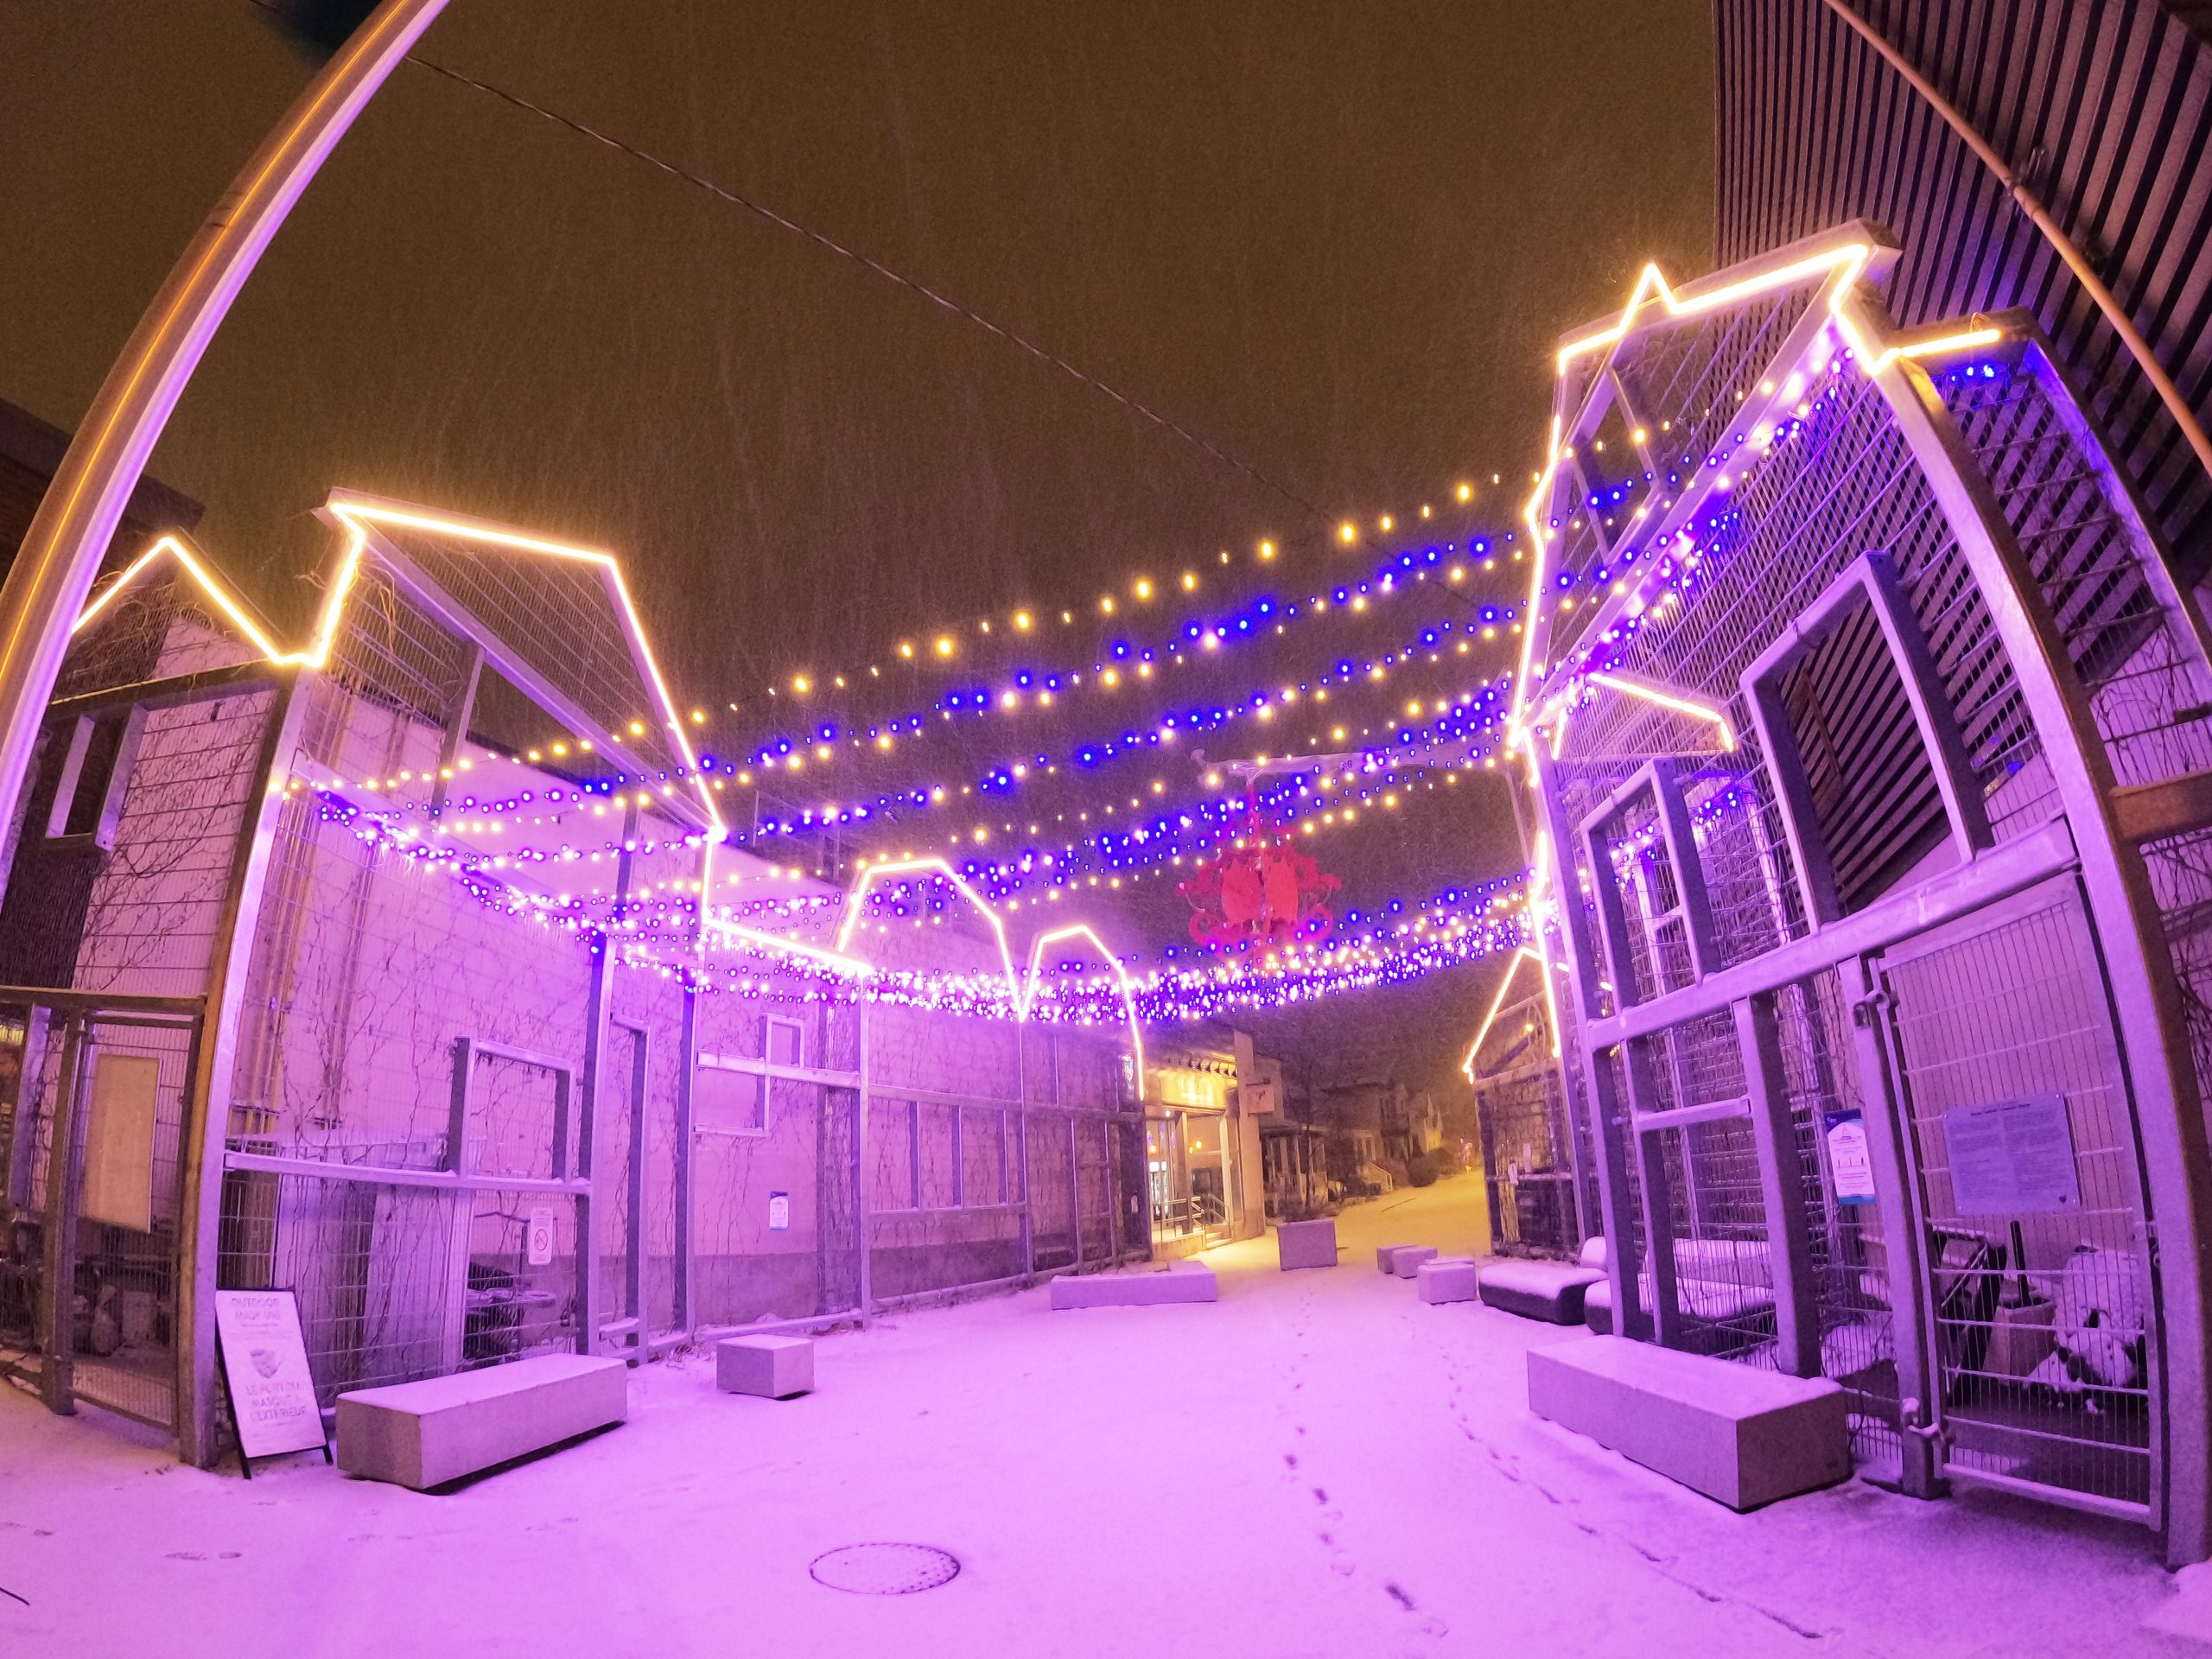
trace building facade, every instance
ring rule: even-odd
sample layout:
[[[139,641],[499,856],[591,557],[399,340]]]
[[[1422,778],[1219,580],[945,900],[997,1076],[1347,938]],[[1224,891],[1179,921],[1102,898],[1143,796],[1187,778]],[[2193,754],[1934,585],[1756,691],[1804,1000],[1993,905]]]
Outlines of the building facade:
[[[2202,581],[2212,562],[2212,483],[2120,338],[2016,195],[1840,13],[1847,4],[1964,118],[2093,264],[2202,420],[2212,419],[2212,285],[2201,258],[2212,217],[2212,7],[2157,0],[1716,0],[1716,266],[1729,266],[1847,219],[1866,217],[1887,229],[1900,251],[1885,299],[1898,323],[1909,327],[2017,307],[2029,311],[2144,505],[2186,587]]]
[[[1974,1484],[2158,1529],[2177,1562],[2212,1552],[2205,1323],[2212,1177],[2204,1116],[2206,957],[2196,942],[2212,831],[2212,682],[2203,620],[2177,582],[2150,513],[2032,315],[2018,309],[1902,327],[1883,303],[1902,257],[1878,226],[1847,222],[1680,288],[1648,271],[1624,308],[1562,338],[1548,464],[1529,506],[1530,603],[1509,728],[1531,877],[1533,995],[1505,992],[1469,1064],[1492,1096],[1553,1050],[1562,1077],[1541,1113],[1548,1143],[1498,1116],[1484,1134],[1567,1191],[1550,1208],[1608,1236],[1611,1317],[1630,1337],[1840,1382],[1862,1473],[1923,1497]]]
[[[181,537],[165,538],[98,593],[76,630],[12,841],[0,931],[0,1035],[20,1086],[0,1110],[0,1337],[58,1412],[93,1405],[173,1432],[183,1457],[209,1463],[224,1446],[212,1304],[223,1288],[294,1291],[321,1397],[556,1348],[645,1358],[707,1333],[863,1319],[880,1309],[1145,1255],[1141,1078],[1130,1031],[957,1012],[894,994],[903,971],[945,967],[990,984],[988,945],[935,924],[962,894],[930,868],[849,893],[728,846],[710,773],[694,758],[611,559],[503,527],[341,493],[324,510],[343,545],[315,635],[289,651]]]

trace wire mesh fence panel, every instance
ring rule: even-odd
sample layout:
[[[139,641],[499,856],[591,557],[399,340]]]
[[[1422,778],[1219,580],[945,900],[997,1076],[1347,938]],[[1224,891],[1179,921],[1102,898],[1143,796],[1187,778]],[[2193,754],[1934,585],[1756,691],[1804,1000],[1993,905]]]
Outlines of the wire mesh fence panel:
[[[1506,1254],[1572,1256],[1582,1243],[1573,1185],[1575,1165],[1560,1067],[1553,1050],[1547,1001],[1541,987],[1499,1008],[1473,1058],[1478,1116],[1493,1247]]]
[[[244,1005],[233,1105],[256,1116],[261,1151],[359,1165],[435,1170],[448,1163],[456,1046],[462,1039],[535,1057],[567,1072],[574,1125],[588,1014],[591,953],[585,940],[471,889],[442,869],[417,867],[404,853],[359,834],[347,816],[304,791],[288,798],[280,814]],[[550,1072],[509,1062],[471,1122],[487,1135],[481,1157],[550,1169],[553,1151]]]
[[[2212,1117],[2212,828],[2161,838],[2144,843],[2142,852],[2160,913],[2166,949],[2177,983],[2203,1109]]]
[[[1933,1349],[1947,1465],[2135,1507],[2151,1504],[2152,1379],[2157,1374],[2137,1138],[2095,945],[2076,893],[2044,888],[2004,917],[1984,917],[1885,957],[1883,968],[1927,1235]]]
[[[2158,554],[2104,455],[2076,432],[2054,371],[2031,349],[2021,364],[1985,363],[1951,370],[1938,383],[1962,440],[1981,466],[2086,690],[2118,779],[2123,785],[2148,783],[2212,766],[2212,732],[2203,716],[2212,700],[2212,679],[2178,594],[2165,582]]]
[[[1840,1382],[1848,1402],[1854,1461],[1863,1472],[1895,1478],[1901,1467],[1902,1446],[1895,1353],[1893,1300],[1881,1205],[1865,1188],[1841,1193],[1834,1177],[1828,1150],[1831,1130],[1862,1136],[1867,1132],[1849,1015],[1835,969],[1785,987],[1777,996],[1776,1024],[1806,1214],[1821,1374]]]
[[[8,1096],[5,1141],[1,1146],[0,1221],[7,1230],[0,1240],[0,1370],[35,1367],[45,1344],[39,1315],[45,1280],[44,1217],[54,1113],[60,1093],[61,1048],[58,1027],[42,1007],[16,1005],[3,1010],[6,1045],[0,1052],[12,1060],[12,1078],[0,1072]]]
[[[608,1092],[632,1118],[634,1168],[631,1194],[638,1210],[628,1237],[638,1248],[642,1305],[633,1311],[645,1319],[649,1335],[671,1332],[682,1323],[678,1300],[678,1185],[683,1176],[678,1147],[680,1095],[684,1085],[683,991],[672,980],[656,973],[619,968],[614,974],[611,1004],[616,1018],[631,1024],[633,1042],[642,1045],[643,1073],[626,1068]],[[812,1117],[815,1103],[808,1085],[773,1084],[767,1106],[770,1121],[795,1116],[802,1126]]]
[[[693,1129],[690,1148],[692,1315],[699,1325],[721,1326],[846,1312],[858,1306],[857,1240],[852,1217],[858,1094],[853,1090],[737,1069],[742,1060],[798,1067],[819,1065],[821,1029],[791,1009],[713,995],[697,1001],[699,1061],[691,1080]],[[878,1158],[911,1153],[911,1130],[892,1128],[902,1103],[877,1098],[869,1102],[868,1145]],[[912,1207],[911,1163],[868,1170],[869,1179],[887,1183],[870,1199]]]
[[[493,1363],[536,1353],[575,1349],[582,1312],[578,1289],[576,1205],[575,1200],[480,1188],[465,1198],[467,1255],[460,1363],[463,1368]],[[543,1260],[534,1259],[531,1246],[534,1224],[541,1239],[549,1236],[540,1223],[550,1219],[550,1250]]]
[[[624,1324],[639,1316],[629,1267],[634,1193],[644,1172],[638,1162],[636,1113],[632,1104],[633,1082],[646,1058],[645,1033],[616,1024],[608,1032],[602,1064],[604,1084],[595,1108],[594,1172],[598,1197],[599,1303],[603,1324]],[[629,1344],[632,1336],[626,1329],[617,1345]]]

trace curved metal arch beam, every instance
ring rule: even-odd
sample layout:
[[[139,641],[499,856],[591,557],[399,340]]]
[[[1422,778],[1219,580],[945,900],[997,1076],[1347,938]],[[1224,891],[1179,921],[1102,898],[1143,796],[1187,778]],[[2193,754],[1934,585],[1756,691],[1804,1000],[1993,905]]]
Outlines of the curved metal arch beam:
[[[308,86],[238,174],[178,259],[116,360],[72,438],[0,592],[0,823],[12,818],[67,645],[132,490],[204,353],[268,245],[321,166],[390,74],[444,7],[447,0],[385,0]]]

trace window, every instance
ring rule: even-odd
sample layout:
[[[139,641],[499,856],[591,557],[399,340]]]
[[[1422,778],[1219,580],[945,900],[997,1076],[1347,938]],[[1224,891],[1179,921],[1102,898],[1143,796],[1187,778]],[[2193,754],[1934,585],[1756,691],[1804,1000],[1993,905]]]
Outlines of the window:
[[[105,849],[112,847],[125,789],[144,724],[144,709],[133,708],[76,718],[60,747],[60,766],[46,830],[48,839],[81,838]]]
[[[767,1133],[768,1078],[758,1071],[739,1069],[742,1064],[718,1057],[702,1055],[694,1080],[692,1108],[695,1130],[701,1133],[759,1135]]]
[[[1827,922],[1872,903],[1945,852],[1955,860],[1970,857],[1991,839],[1982,789],[1972,766],[1948,693],[1891,557],[1873,550],[1848,568],[1743,675],[1742,684],[1786,817],[1808,908],[1817,922]]]

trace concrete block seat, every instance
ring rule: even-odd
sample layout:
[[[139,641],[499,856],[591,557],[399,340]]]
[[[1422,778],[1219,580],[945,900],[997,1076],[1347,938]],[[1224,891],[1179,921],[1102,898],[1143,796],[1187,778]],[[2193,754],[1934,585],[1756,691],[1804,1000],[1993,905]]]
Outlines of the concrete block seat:
[[[1414,1274],[1418,1296],[1424,1304],[1444,1304],[1474,1300],[1478,1293],[1478,1265],[1472,1256],[1439,1256],[1421,1263]]]
[[[1056,1310],[1100,1306],[1214,1302],[1218,1300],[1217,1281],[1211,1267],[1195,1260],[1179,1260],[1166,1266],[1086,1275],[1061,1275],[1051,1281],[1050,1306]]]
[[[1394,1249],[1390,1271],[1400,1279],[1412,1280],[1422,1264],[1437,1258],[1440,1253],[1436,1247],[1425,1245],[1404,1245]]]
[[[1840,1481],[1850,1473],[1846,1396],[1834,1380],[1795,1378],[1741,1364],[1612,1337],[1583,1336],[1530,1351],[1527,1357],[1530,1410],[1739,1511]]]
[[[1738,1344],[1747,1332],[1771,1329],[1774,1316],[1770,1261],[1764,1243],[1682,1239],[1675,1241],[1676,1296],[1684,1317],[1683,1345],[1692,1351]],[[1611,1334],[1614,1330],[1610,1282],[1601,1281],[1589,1288],[1584,1297],[1584,1323],[1594,1334]],[[1648,1310],[1656,1293],[1648,1264],[1638,1278],[1638,1300]]]
[[[814,1385],[814,1344],[810,1338],[765,1334],[724,1338],[715,1344],[716,1385],[721,1391],[783,1399],[811,1391]]]
[[[1584,1320],[1586,1294],[1605,1287],[1605,1240],[1601,1236],[1585,1242],[1577,1262],[1500,1259],[1481,1266],[1478,1277],[1479,1296],[1485,1305],[1523,1317],[1563,1325],[1573,1325]]]
[[[337,1402],[337,1462],[346,1472],[420,1491],[474,1474],[626,1419],[628,1368],[623,1360],[570,1354],[549,1354],[416,1382],[341,1394]]]
[[[1279,1223],[1276,1229],[1280,1269],[1284,1270],[1336,1267],[1338,1259],[1335,1221],[1331,1217],[1306,1221]]]
[[[1376,1251],[1377,1269],[1383,1274],[1395,1274],[1395,1255],[1401,1250],[1413,1249],[1419,1247],[1401,1243],[1379,1246]]]

